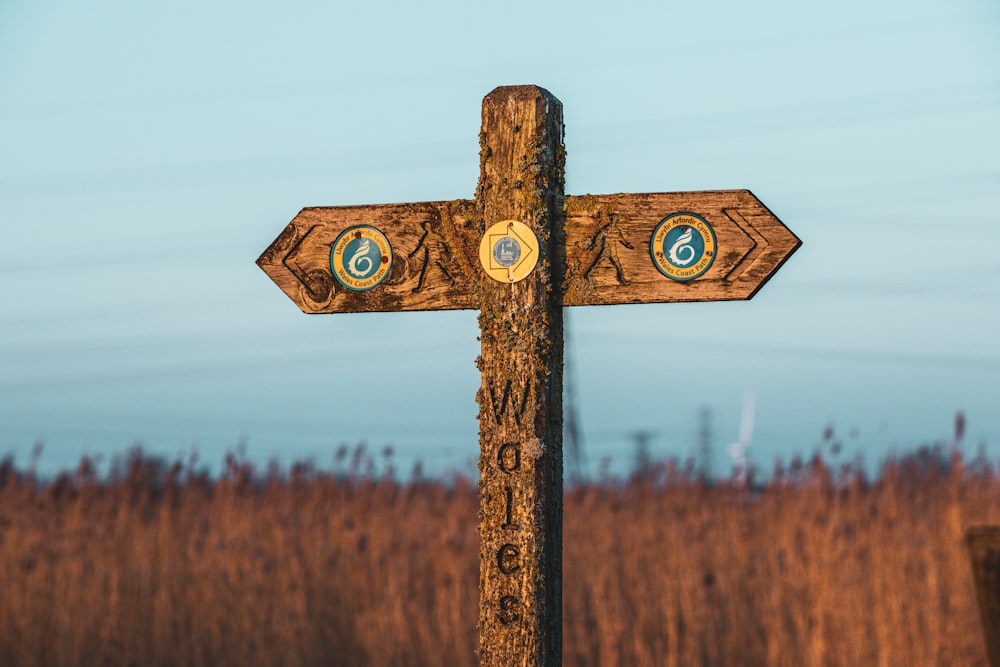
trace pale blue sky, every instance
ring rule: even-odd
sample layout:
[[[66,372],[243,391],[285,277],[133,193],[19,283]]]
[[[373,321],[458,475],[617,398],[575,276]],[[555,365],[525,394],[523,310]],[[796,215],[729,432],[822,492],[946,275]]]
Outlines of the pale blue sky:
[[[324,466],[340,442],[394,445],[403,467],[421,457],[431,469],[467,468],[477,454],[474,312],[304,316],[254,264],[254,260],[302,206],[471,198],[478,174],[479,111],[482,97],[497,85],[533,83],[546,87],[565,104],[568,194],[749,188],[804,241],[803,247],[752,302],[572,309],[569,351],[587,454],[629,463],[632,431],[651,430],[653,454],[687,456],[694,452],[699,407],[712,408],[717,465],[724,466],[747,391],[757,397],[752,459],[767,468],[776,455],[811,452],[827,423],[869,461],[950,435],[955,410],[967,411],[971,447],[982,440],[1000,456],[1000,213],[1000,6],[986,0],[807,3],[504,2],[362,3],[29,2],[0,3],[0,227],[6,260],[0,264],[0,453],[13,452],[23,464],[36,438],[47,443],[41,470],[71,465],[84,453],[109,456],[136,441],[167,457],[197,449],[212,464],[241,439],[254,459],[313,457]]]

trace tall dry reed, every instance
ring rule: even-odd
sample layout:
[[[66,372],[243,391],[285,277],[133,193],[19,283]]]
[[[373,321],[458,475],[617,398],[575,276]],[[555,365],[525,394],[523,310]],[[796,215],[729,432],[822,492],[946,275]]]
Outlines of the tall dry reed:
[[[77,472],[44,484],[8,464],[0,466],[0,665],[236,665],[475,666],[478,571],[475,486],[467,481],[397,483],[391,479],[334,475],[303,466],[257,475],[250,466],[232,459],[219,480],[136,456],[99,481],[85,462]],[[992,469],[926,454],[890,463],[873,483],[848,470],[836,475],[819,461],[782,472],[764,486],[747,490],[662,466],[624,483],[591,483],[570,489],[565,502],[564,663],[568,666],[635,666],[986,665],[963,532],[971,524],[1000,523],[1000,479]]]

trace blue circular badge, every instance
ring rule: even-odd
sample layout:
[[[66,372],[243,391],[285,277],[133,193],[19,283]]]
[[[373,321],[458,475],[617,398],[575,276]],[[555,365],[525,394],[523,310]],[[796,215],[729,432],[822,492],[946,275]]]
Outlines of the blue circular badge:
[[[714,231],[709,223],[698,215],[686,212],[673,214],[663,219],[654,230],[650,245],[650,253],[655,266],[666,277],[679,281],[689,281],[701,276],[712,264],[717,253],[717,245]]]
[[[512,237],[503,237],[496,241],[493,247],[493,257],[497,264],[504,267],[510,267],[515,265],[521,256],[521,246],[517,239]]]
[[[391,267],[391,248],[387,238],[380,230],[365,224],[345,229],[336,239],[331,250],[331,266],[334,276],[341,285],[353,291],[365,291],[379,285],[389,274]]]

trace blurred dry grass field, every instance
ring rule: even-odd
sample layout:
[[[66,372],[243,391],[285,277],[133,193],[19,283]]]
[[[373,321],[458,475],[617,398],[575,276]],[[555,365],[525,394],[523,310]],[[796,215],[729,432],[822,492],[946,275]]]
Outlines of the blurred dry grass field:
[[[44,483],[8,463],[0,467],[0,665],[208,665],[475,666],[478,569],[476,487],[469,480],[397,482],[390,478],[320,472],[306,465],[259,474],[232,457],[223,476],[215,481],[186,467],[133,456],[100,481],[85,461],[76,472]],[[878,479],[867,482],[850,469],[835,473],[818,461],[781,472],[751,492],[726,482],[710,484],[666,464],[625,482],[595,482],[571,488],[565,501],[564,662],[567,666],[860,666],[985,665],[985,651],[963,534],[968,525],[1000,522],[1000,473],[982,463],[924,454],[886,464]]]

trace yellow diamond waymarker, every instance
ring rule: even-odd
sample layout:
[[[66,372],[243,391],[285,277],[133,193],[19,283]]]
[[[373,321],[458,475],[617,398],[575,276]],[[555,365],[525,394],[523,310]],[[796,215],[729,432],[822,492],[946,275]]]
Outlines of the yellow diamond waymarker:
[[[536,266],[539,255],[538,239],[528,226],[516,220],[505,220],[492,225],[483,236],[480,245],[480,257],[481,265],[488,275],[499,282],[510,283],[519,281],[526,277]]]

